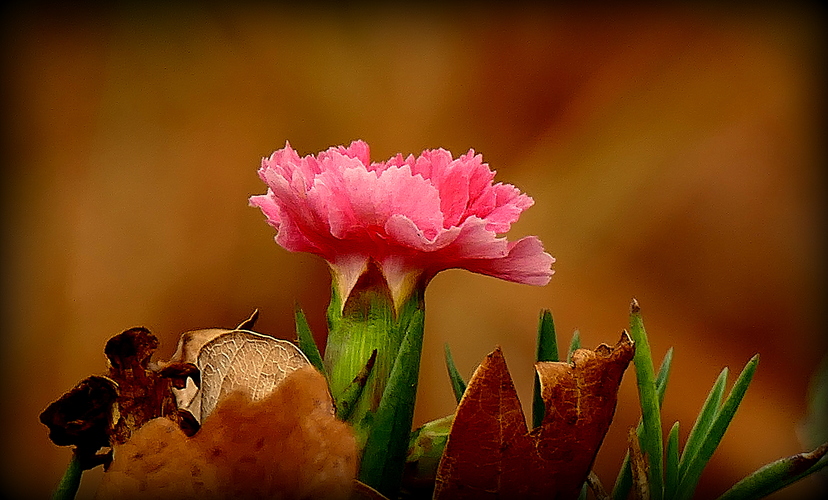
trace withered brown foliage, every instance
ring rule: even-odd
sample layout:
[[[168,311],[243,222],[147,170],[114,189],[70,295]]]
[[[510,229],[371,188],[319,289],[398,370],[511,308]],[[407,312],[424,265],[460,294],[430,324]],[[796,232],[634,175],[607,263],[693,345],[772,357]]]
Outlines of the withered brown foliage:
[[[127,330],[111,338],[107,343],[104,350],[110,365],[106,376],[90,376],[45,409],[40,415],[41,422],[49,428],[49,436],[55,444],[63,446],[76,445],[76,453],[85,469],[108,461],[108,455],[96,455],[100,449],[126,441],[133,432],[152,419],[165,416],[175,422],[180,421],[171,388],[170,380],[153,371],[149,366],[151,358],[158,346],[158,338],[148,330],[140,327]]]
[[[323,376],[309,366],[293,372],[268,397],[254,402],[239,392],[222,400],[197,433],[189,438],[168,419],[156,419],[144,426],[126,443],[115,447],[115,458],[98,491],[97,499],[166,498],[203,500],[207,498],[344,499],[349,497],[358,466],[356,443],[350,428],[335,418],[333,405]]]
[[[603,344],[595,350],[579,349],[573,354],[571,363],[543,362],[535,364],[545,405],[544,419],[539,427],[529,430],[505,361],[499,348],[487,356],[475,372],[459,405],[438,471],[435,489],[435,499],[520,498],[576,498],[591,468],[597,452],[612,420],[617,400],[617,393],[623,374],[634,354],[634,345],[625,332],[614,348]]]

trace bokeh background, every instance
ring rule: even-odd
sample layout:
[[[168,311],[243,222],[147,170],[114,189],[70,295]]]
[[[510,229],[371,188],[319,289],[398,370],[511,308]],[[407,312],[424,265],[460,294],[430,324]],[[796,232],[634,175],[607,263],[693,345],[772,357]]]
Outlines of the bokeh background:
[[[454,406],[441,351],[448,341],[465,376],[497,345],[501,345],[524,403],[530,400],[535,329],[540,308],[551,308],[564,345],[578,328],[586,347],[615,342],[626,325],[630,298],[640,300],[656,358],[675,346],[674,370],[664,405],[665,427],[680,419],[683,440],[719,371],[727,365],[735,375],[755,352],[761,354],[760,368],[739,412],[702,480],[699,498],[711,498],[760,465],[814,446],[803,433],[809,379],[825,356],[824,104],[824,13],[811,5],[730,7],[691,3],[662,7],[595,8],[512,6],[298,8],[262,3],[225,4],[121,5],[109,9],[69,7],[7,7],[3,23],[3,205],[2,460],[2,485],[9,498],[45,497],[60,477],[71,452],[52,445],[37,418],[42,409],[85,376],[106,370],[102,349],[107,338],[132,326],[145,325],[162,338],[161,359],[171,356],[179,333],[205,327],[233,327],[259,307],[259,332],[292,338],[292,306],[299,300],[322,342],[329,281],[326,265],[315,257],[288,253],[273,243],[273,231],[246,199],[265,190],[255,174],[261,159],[288,141],[305,155],[359,138],[369,141],[374,159],[441,146],[459,155],[474,147],[498,173],[498,180],[515,184],[536,199],[509,236],[539,235],[557,262],[551,284],[540,289],[459,271],[441,273],[427,291],[427,329],[416,424],[450,413]],[[594,467],[607,486],[613,483],[626,443],[626,429],[639,418],[631,371],[623,384],[616,419]],[[774,498],[806,498],[817,495],[818,481],[812,479]],[[91,496],[99,471],[85,475],[82,496]]]

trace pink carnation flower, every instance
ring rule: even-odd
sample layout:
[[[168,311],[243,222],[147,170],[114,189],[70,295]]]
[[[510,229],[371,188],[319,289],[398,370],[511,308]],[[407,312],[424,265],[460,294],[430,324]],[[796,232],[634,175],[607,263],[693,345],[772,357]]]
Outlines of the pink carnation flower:
[[[262,160],[259,176],[268,186],[267,194],[250,197],[250,204],[260,208],[277,232],[276,241],[287,250],[317,254],[329,262],[343,304],[360,277],[372,261],[384,276],[397,307],[409,296],[415,287],[425,285],[437,272],[451,268],[460,268],[510,281],[534,285],[545,285],[550,280],[554,258],[545,252],[540,240],[532,235],[510,243],[497,235],[507,232],[523,211],[533,205],[533,200],[512,185],[492,182],[495,174],[472,149],[455,160],[446,149],[426,150],[419,157],[398,155],[384,162],[370,162],[368,144],[355,140],[348,146],[333,147],[316,155],[301,157],[288,145]]]

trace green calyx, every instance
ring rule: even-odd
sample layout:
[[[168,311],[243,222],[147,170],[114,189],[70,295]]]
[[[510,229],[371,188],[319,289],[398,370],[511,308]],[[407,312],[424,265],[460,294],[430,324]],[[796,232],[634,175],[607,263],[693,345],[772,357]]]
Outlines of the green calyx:
[[[400,462],[390,476],[401,475],[411,428],[422,344],[424,304],[424,287],[415,287],[410,295],[396,308],[389,288],[381,272],[370,264],[346,298],[339,297],[337,283],[333,283],[331,300],[327,313],[329,332],[324,358],[324,366],[328,376],[331,392],[338,406],[338,414],[353,427],[360,447],[364,451],[362,480],[379,491],[389,493],[398,486],[398,478],[387,483],[390,470],[369,472],[372,463]]]

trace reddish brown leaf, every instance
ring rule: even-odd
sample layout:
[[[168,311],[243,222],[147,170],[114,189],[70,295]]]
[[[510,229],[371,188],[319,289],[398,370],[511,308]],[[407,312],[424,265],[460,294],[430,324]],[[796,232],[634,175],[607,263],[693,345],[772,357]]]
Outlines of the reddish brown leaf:
[[[347,499],[350,494],[357,467],[356,439],[349,427],[335,418],[333,406],[324,377],[309,366],[294,372],[266,397],[253,402],[243,393],[235,393],[221,400],[199,432],[189,438],[167,419],[153,420],[135,433],[130,441],[115,448],[115,458],[98,491],[97,499],[162,498],[193,499],[222,498]]]
[[[176,354],[171,361],[152,363],[152,357],[159,345],[158,338],[145,328],[131,328],[109,339],[104,350],[109,362],[108,376],[94,376],[87,378],[41,413],[41,421],[48,426],[53,443],[64,446],[74,445],[83,468],[89,468],[108,461],[108,455],[96,455],[101,448],[123,443],[138,429],[151,420],[160,417],[167,417],[191,435],[197,431],[200,423],[223,396],[235,391],[244,392],[254,400],[264,397],[290,372],[309,363],[292,343],[242,329],[252,327],[258,315],[257,311],[235,330],[217,329],[192,331],[182,334]],[[195,417],[189,412],[194,408],[199,410]]]
[[[612,419],[617,399],[617,392],[622,376],[634,353],[632,342],[625,333],[615,347],[601,345],[594,351],[580,349],[573,354],[572,363],[557,363],[545,362],[536,364],[546,408],[543,424],[530,432],[500,348],[488,355],[475,372],[460,403],[437,475],[435,498],[468,499],[491,498],[577,498]]]

